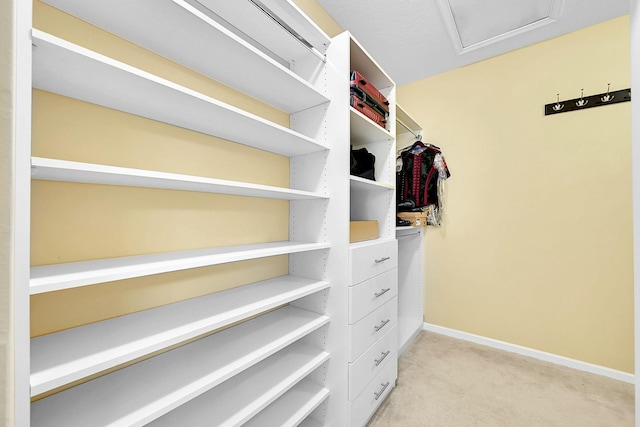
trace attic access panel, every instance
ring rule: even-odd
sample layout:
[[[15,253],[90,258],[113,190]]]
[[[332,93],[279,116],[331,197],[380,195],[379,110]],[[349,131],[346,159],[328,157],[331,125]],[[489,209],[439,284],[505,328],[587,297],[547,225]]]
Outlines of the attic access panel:
[[[444,20],[455,47],[459,54],[467,52],[508,38],[556,21],[559,16],[563,0],[437,0]]]

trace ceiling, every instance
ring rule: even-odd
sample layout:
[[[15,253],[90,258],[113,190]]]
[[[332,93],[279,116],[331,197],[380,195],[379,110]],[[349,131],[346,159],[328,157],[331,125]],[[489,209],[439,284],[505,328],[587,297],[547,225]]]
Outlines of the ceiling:
[[[342,28],[349,31],[399,85],[411,82],[570,32],[630,13],[630,0],[347,0],[317,0]]]

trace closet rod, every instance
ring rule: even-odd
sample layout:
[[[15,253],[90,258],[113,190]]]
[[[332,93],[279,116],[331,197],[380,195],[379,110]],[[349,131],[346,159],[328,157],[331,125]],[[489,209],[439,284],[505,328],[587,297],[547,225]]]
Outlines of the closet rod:
[[[258,0],[249,0],[252,4],[260,10],[300,43],[324,63],[326,63],[326,56],[321,53],[310,43],[302,36],[295,31],[266,6]]]
[[[400,120],[396,118],[396,122],[406,129],[415,137],[419,139],[421,139],[421,135],[416,134],[409,126],[405,124]]]

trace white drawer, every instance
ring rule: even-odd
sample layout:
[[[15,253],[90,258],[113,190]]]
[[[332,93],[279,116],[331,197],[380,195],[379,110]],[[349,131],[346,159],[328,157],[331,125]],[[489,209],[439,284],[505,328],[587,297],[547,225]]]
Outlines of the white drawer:
[[[380,404],[387,396],[395,385],[397,374],[397,358],[393,358],[365,388],[355,401],[351,403],[350,424],[351,427],[362,427],[368,421]]]
[[[357,243],[350,246],[350,285],[352,286],[391,269],[396,268],[398,263],[397,252],[397,239],[380,242],[371,242]]]
[[[398,273],[397,269],[392,269],[363,282],[349,288],[349,323],[353,324],[397,295],[398,289]]]
[[[349,326],[350,350],[350,362],[354,362],[361,355],[375,342],[384,335],[397,324],[397,298],[395,297],[354,324]]]
[[[397,359],[397,326],[395,326],[377,341],[361,356],[354,362],[349,364],[349,400],[354,401],[359,395],[370,381],[393,359]]]

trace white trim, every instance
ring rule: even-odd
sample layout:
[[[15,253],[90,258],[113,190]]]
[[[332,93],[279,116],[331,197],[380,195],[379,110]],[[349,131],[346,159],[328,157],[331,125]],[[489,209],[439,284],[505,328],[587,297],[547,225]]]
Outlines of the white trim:
[[[632,184],[633,228],[633,240],[634,250],[633,254],[634,270],[634,291],[635,361],[636,370],[640,365],[640,124],[638,120],[640,116],[640,104],[637,98],[632,98],[631,105],[631,112],[632,134],[631,142]],[[630,0],[630,48],[631,70],[631,89],[637,93],[640,88],[640,53],[637,48],[640,44],[640,0]],[[640,381],[636,383],[635,392],[636,397],[635,401],[636,427],[640,427]]]
[[[522,34],[549,24],[555,23],[558,19],[562,10],[564,4],[564,0],[553,0],[547,17],[541,19],[482,41],[466,46],[463,45],[457,25],[450,5],[449,0],[437,0],[438,5],[445,25],[452,41],[454,47],[458,55],[464,54],[478,49]]]
[[[413,331],[407,340],[403,343],[402,342],[398,352],[398,358],[404,354],[404,353],[414,342],[423,328],[418,327],[415,331]]]
[[[16,427],[30,427],[30,389],[29,385],[30,365],[30,300],[29,291],[31,192],[30,160],[31,156],[32,64],[32,41],[31,37],[32,19],[32,2],[26,1],[14,0],[13,46],[9,48],[13,57],[13,102],[14,140],[12,141],[13,163],[12,171],[13,175],[12,201],[10,206],[12,218],[11,241],[11,258],[12,278],[11,287],[12,297],[8,305],[12,318],[12,365],[13,373],[7,375],[7,401],[12,401],[13,408],[5,420],[13,421],[12,425]]]
[[[635,384],[635,376],[632,374],[577,360],[534,349],[489,338],[461,331],[424,322],[423,327],[424,330],[466,341],[509,352],[560,365],[574,369],[599,375],[632,384]]]

